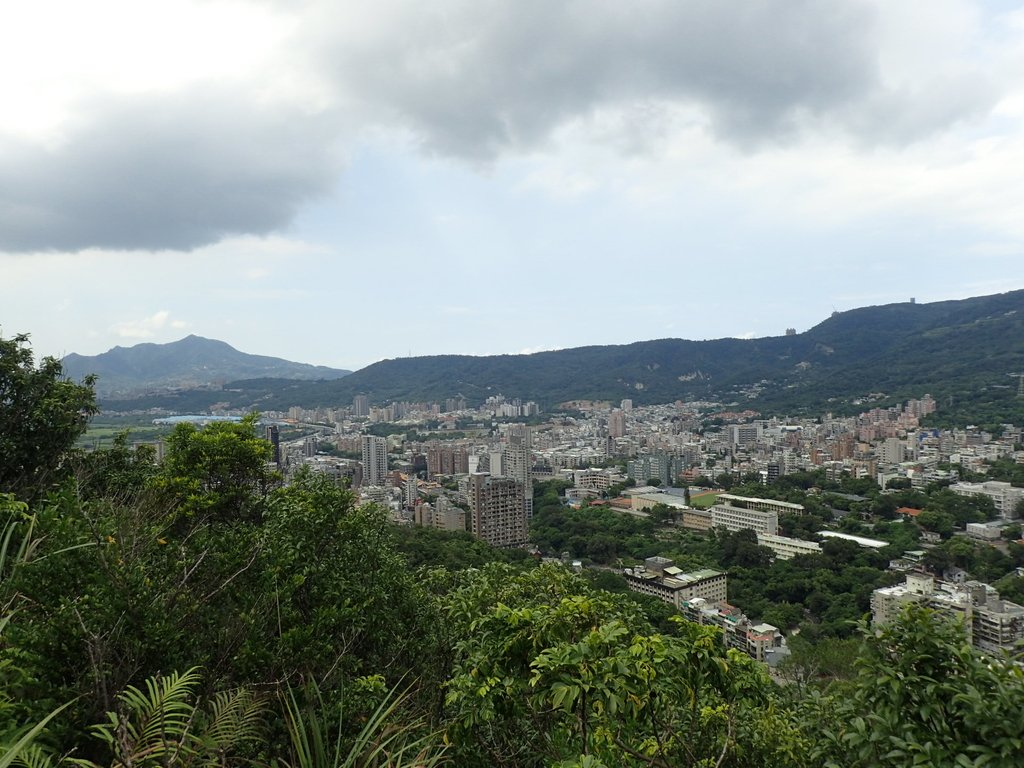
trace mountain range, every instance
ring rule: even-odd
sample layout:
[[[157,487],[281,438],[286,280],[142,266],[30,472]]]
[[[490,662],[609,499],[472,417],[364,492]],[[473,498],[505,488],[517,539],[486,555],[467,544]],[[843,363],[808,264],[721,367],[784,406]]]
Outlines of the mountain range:
[[[1016,398],[1018,381],[1008,377],[1024,371],[1024,290],[995,295],[931,303],[904,302],[838,312],[807,331],[778,337],[697,341],[666,339],[607,346],[591,346],[524,355],[479,356],[447,355],[383,360],[342,378],[326,381],[285,381],[267,376],[229,382],[218,393],[187,393],[128,402],[105,402],[104,408],[163,407],[182,410],[202,407],[207,401],[278,410],[297,405],[308,407],[349,404],[355,394],[368,394],[372,402],[440,400],[460,394],[476,404],[497,393],[539,402],[545,409],[569,400],[619,400],[627,397],[638,403],[672,402],[677,399],[746,403],[759,410],[826,408],[867,399],[918,397],[927,392],[950,399],[951,404],[969,396],[978,402]]]
[[[350,371],[294,362],[272,357],[244,353],[221,341],[190,335],[177,341],[165,344],[144,343],[128,347],[117,346],[106,352],[95,356],[85,356],[72,353],[62,359],[66,374],[75,380],[91,373],[97,375],[96,392],[102,397],[123,396],[161,390],[217,386],[233,380],[263,377],[290,380],[324,380],[335,379],[348,375]]]

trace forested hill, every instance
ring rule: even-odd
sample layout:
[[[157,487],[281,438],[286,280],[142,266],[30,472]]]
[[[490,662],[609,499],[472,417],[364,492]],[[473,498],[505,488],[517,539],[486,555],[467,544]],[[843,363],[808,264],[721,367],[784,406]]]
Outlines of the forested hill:
[[[756,408],[838,407],[845,400],[880,392],[896,397],[931,393],[937,395],[989,392],[993,397],[1015,392],[1015,381],[1007,375],[1024,371],[1024,290],[990,296],[925,304],[904,303],[862,308],[836,314],[802,334],[748,340],[724,339],[705,341],[665,339],[612,346],[592,346],[532,354],[478,357],[450,355],[383,360],[336,381],[307,383],[248,380],[233,382],[214,398],[239,407],[258,404],[263,409],[348,403],[354,394],[367,393],[375,403],[391,400],[436,400],[461,394],[474,403],[498,393],[537,401],[546,407],[574,399],[613,400],[629,397],[638,403],[670,402],[679,399],[709,399],[749,403]],[[145,405],[175,407],[170,400],[150,400]],[[131,404],[106,402],[105,408],[125,408]]]
[[[205,386],[243,378],[266,377],[313,380],[338,378],[347,375],[349,371],[292,362],[278,358],[244,353],[221,341],[190,335],[180,340],[165,344],[144,343],[128,347],[116,347],[97,356],[68,355],[62,360],[65,371],[71,378],[78,379],[91,373],[97,375],[96,390],[101,395],[123,394],[160,388]]]

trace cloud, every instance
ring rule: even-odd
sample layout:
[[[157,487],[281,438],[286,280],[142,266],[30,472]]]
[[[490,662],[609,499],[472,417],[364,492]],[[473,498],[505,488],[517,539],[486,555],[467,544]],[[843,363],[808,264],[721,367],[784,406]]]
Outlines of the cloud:
[[[340,168],[327,119],[316,116],[300,116],[286,110],[251,104],[227,91],[213,88],[185,94],[98,100],[86,110],[90,116],[57,147],[36,146],[15,138],[0,142],[0,251],[108,249],[189,250],[237,234],[265,234],[286,226],[302,204],[330,189]]]
[[[488,161],[504,153],[534,149],[560,126],[607,110],[623,113],[621,122],[643,132],[664,130],[664,115],[689,106],[691,119],[725,142],[746,148],[792,139],[807,126],[831,126],[853,131],[866,140],[910,141],[991,106],[994,95],[980,72],[965,68],[951,77],[929,77],[926,72],[908,82],[887,79],[880,67],[883,41],[892,48],[907,47],[916,24],[898,13],[895,23],[884,24],[887,6],[855,1],[767,0],[737,4],[705,0],[654,0],[633,4],[571,0],[559,4],[541,0],[441,0],[431,3],[384,2],[376,19],[346,26],[353,9],[343,4],[328,29],[352,29],[346,37],[324,39],[320,55],[339,81],[386,121],[412,130],[429,151]]]
[[[171,319],[170,312],[166,310],[160,310],[150,316],[135,320],[125,321],[114,325],[110,330],[118,337],[126,339],[139,339],[152,338],[165,328],[179,330],[187,328],[187,323],[179,319]]]
[[[896,4],[855,0],[755,0],[739,4],[708,0],[647,0],[631,4],[589,0],[465,0],[350,2],[310,0],[302,3],[187,3],[179,14],[167,3],[160,18],[173,26],[173,46],[129,4],[77,15],[62,69],[27,44],[14,50],[32,66],[5,66],[0,82],[17,86],[4,111],[23,123],[0,130],[0,251],[165,250],[186,251],[239,235],[262,235],[287,229],[305,205],[332,192],[343,169],[343,150],[381,133],[408,138],[425,152],[481,164],[553,150],[552,138],[570,131],[622,154],[655,150],[694,133],[747,154],[798,142],[807,134],[839,135],[863,146],[908,144],[989,111],[1000,90],[971,59],[983,49],[970,8],[957,0],[941,0],[942,14],[915,3],[913,14],[890,10]],[[587,173],[539,173],[529,183],[577,196],[594,183]],[[25,35],[44,34],[43,13],[24,24]],[[174,66],[174,53],[195,50],[198,60]],[[20,26],[13,22],[0,42],[17,42]],[[921,18],[928,20],[926,42],[917,34]]]

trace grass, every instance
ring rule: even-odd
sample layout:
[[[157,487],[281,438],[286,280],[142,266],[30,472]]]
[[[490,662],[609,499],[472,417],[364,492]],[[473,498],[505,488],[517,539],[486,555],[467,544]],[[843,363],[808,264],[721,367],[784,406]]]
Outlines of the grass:
[[[123,432],[128,432],[129,441],[150,441],[158,439],[169,433],[171,427],[153,425],[150,419],[105,419],[92,421],[87,430],[76,442],[77,447],[90,448],[103,448],[112,446],[116,436]]]
[[[716,501],[721,492],[707,492],[705,493],[691,495],[690,502],[691,506],[696,508],[703,509],[710,508]]]

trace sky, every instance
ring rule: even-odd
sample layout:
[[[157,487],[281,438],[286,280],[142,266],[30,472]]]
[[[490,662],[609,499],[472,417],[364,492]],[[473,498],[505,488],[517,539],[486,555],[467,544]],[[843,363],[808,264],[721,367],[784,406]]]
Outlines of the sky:
[[[1024,3],[953,0],[563,0],[327,0],[36,1],[5,6],[0,46],[0,336],[28,333],[37,355],[97,354],[117,345],[171,342],[190,333],[223,340],[246,352],[347,369],[406,355],[518,353],[661,338],[762,337],[809,329],[835,311],[900,301],[936,301],[1024,289]]]

